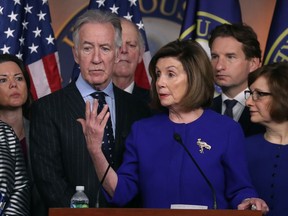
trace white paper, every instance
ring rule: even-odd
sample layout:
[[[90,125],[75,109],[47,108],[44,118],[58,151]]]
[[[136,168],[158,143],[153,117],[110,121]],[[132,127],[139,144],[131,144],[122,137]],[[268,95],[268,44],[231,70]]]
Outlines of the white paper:
[[[173,209],[208,209],[208,206],[199,205],[195,205],[179,204],[171,204],[170,208]]]

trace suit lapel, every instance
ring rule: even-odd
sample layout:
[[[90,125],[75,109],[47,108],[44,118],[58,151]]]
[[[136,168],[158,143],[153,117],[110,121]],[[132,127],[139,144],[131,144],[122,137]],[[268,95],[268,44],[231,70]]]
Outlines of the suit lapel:
[[[64,89],[65,98],[67,99],[67,104],[65,105],[70,106],[66,108],[71,111],[72,116],[76,119],[80,117],[83,118],[85,118],[85,103],[80,93],[75,84],[75,82],[71,83]]]
[[[127,115],[127,111],[126,106],[127,108],[127,102],[125,98],[126,98],[121,89],[120,89],[114,85],[113,84],[113,88],[115,97],[115,103],[116,111],[115,109],[116,117],[116,131],[115,138],[119,140],[119,139],[126,138],[126,137],[128,134],[128,129],[126,126],[128,116]]]
[[[213,99],[213,102],[211,108],[212,110],[216,111],[216,112],[221,114],[222,110],[222,99],[221,95],[219,95]]]
[[[238,122],[242,125],[245,125],[243,126],[248,125],[246,126],[250,125],[250,115],[249,108],[245,106],[245,107],[240,117]]]

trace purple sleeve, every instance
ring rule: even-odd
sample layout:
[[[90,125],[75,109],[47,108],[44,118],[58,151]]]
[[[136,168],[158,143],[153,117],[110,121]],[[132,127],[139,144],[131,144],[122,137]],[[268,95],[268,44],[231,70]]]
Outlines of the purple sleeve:
[[[226,195],[229,200],[231,200],[231,204],[233,208],[237,208],[238,205],[246,198],[254,197],[258,197],[258,195],[252,184],[248,169],[244,146],[244,142],[245,138],[239,124],[235,126],[240,128],[239,129],[234,127],[229,131],[229,138],[227,147],[226,152],[223,158],[223,166],[225,167],[226,185]]]
[[[118,181],[113,198],[111,198],[105,191],[104,194],[107,201],[118,206],[123,206],[133,199],[138,192],[138,167],[137,144],[137,124],[134,124],[129,135],[126,140],[126,150],[124,154],[123,162],[117,172],[118,176]]]

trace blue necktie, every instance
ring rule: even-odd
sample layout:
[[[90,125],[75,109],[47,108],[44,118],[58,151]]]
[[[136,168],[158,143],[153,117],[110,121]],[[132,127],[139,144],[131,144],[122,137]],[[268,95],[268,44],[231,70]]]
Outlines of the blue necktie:
[[[113,151],[115,143],[113,132],[111,118],[111,114],[106,125],[103,137],[102,146],[102,150],[107,160],[110,164],[111,166],[114,164],[113,159]],[[105,104],[106,104],[105,95],[107,95],[103,92],[95,92],[91,94],[92,97],[98,100],[99,106],[98,104],[97,114],[99,114],[102,110]]]
[[[238,101],[233,99],[233,100],[226,99],[228,100],[225,100],[224,102],[226,105],[226,109],[224,113],[224,115],[226,115],[232,118],[233,120],[233,108],[236,104],[237,102]]]

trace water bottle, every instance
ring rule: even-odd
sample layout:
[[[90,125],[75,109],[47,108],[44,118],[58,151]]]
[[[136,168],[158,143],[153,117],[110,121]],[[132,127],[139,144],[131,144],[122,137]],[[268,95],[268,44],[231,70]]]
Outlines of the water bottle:
[[[73,208],[89,208],[89,200],[85,193],[84,192],[84,186],[76,186],[76,192],[71,199],[70,207]]]

